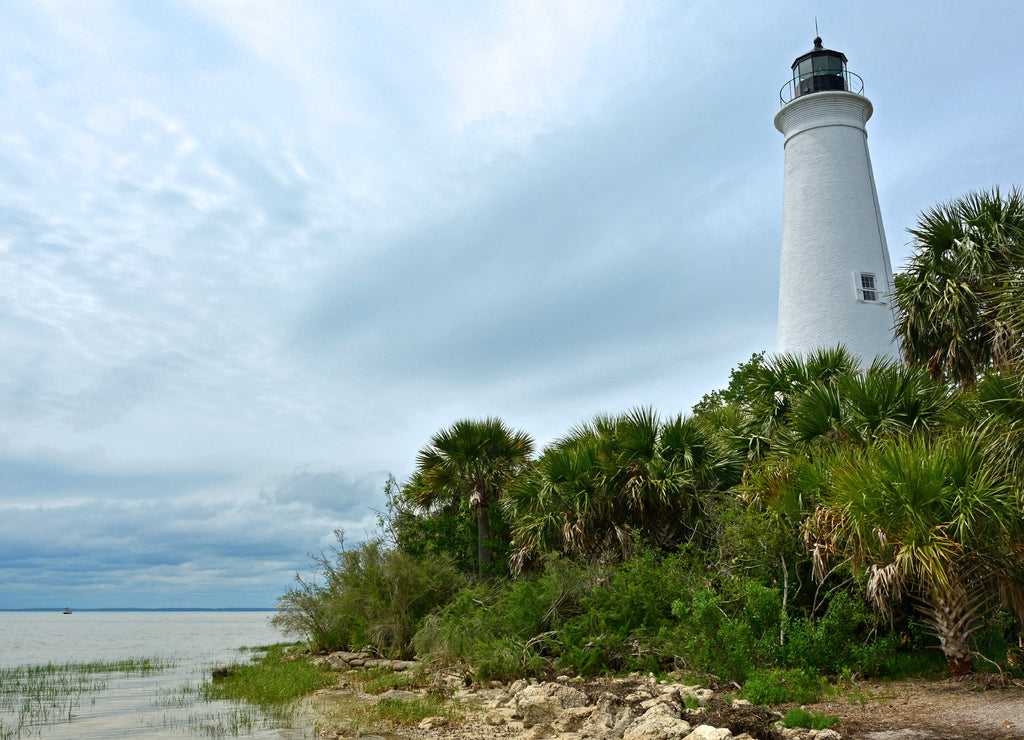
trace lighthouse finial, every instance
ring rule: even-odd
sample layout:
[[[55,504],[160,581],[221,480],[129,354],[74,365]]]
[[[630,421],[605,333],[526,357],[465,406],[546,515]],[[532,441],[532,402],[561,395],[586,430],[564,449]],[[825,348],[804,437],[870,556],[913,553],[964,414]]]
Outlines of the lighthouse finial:
[[[816,16],[814,17],[815,29],[815,38],[813,42],[815,50],[819,50],[823,49],[822,42],[818,29],[818,24]]]

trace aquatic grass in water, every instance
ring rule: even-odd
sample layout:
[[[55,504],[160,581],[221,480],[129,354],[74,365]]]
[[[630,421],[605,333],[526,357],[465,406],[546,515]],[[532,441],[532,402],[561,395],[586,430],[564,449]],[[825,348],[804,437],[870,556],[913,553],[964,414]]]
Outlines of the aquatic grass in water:
[[[200,697],[207,701],[223,700],[248,703],[257,706],[276,722],[287,723],[293,719],[297,702],[304,697],[322,688],[333,686],[336,681],[335,675],[328,668],[314,664],[306,660],[295,659],[286,653],[287,645],[276,645],[268,647],[262,656],[255,656],[251,662],[229,666],[221,670],[224,676],[203,684],[199,690]]]
[[[173,662],[147,658],[130,658],[116,661],[97,661],[81,663],[50,663],[39,665],[24,665],[0,669],[0,740],[16,740],[29,731],[47,725],[71,721],[84,696],[105,690],[111,677],[145,675],[170,668]]]

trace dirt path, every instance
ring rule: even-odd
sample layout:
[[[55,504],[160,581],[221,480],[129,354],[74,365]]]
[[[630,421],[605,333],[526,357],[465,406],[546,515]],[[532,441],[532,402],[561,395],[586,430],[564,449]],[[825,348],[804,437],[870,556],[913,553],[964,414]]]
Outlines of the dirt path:
[[[832,727],[847,737],[866,740],[1024,740],[1024,688],[1019,683],[1002,687],[989,686],[983,679],[964,678],[939,681],[907,681],[878,684],[861,683],[841,699],[822,702],[808,707],[814,711],[839,717],[841,721]]]

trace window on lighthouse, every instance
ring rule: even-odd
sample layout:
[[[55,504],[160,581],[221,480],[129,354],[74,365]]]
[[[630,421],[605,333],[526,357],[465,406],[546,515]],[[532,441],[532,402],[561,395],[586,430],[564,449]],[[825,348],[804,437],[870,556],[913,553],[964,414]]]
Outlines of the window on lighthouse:
[[[859,273],[857,276],[857,294],[859,299],[868,302],[878,302],[879,299],[876,284],[875,274]]]

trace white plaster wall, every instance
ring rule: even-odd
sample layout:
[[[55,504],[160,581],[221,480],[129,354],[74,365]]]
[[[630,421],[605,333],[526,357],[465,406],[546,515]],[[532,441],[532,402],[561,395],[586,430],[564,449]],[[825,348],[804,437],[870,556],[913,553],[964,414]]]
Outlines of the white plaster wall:
[[[785,163],[778,335],[778,352],[800,354],[844,343],[867,365],[877,356],[895,357],[898,353],[893,340],[894,313],[887,295],[891,289],[892,272],[877,199],[864,126],[873,111],[867,98],[848,92],[820,92],[797,98],[778,111],[774,125],[785,135]],[[883,304],[859,301],[855,281],[858,273],[874,273]]]

